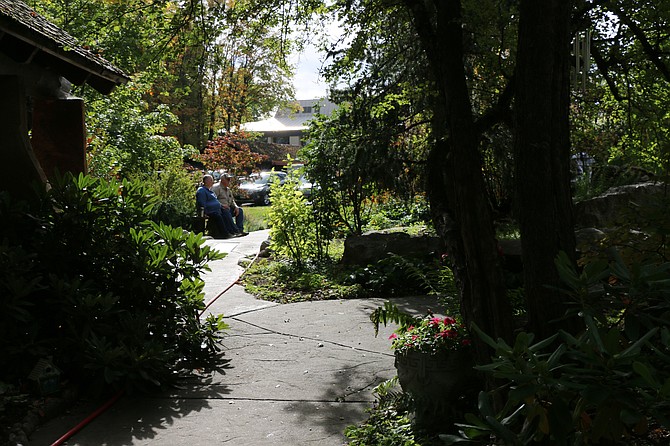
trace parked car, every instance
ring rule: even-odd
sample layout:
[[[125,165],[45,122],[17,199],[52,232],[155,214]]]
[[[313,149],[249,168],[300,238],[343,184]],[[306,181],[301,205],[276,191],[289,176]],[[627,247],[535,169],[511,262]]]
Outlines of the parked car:
[[[219,181],[222,174],[223,172],[224,174],[224,170],[220,169],[221,170],[210,170],[205,173],[207,173],[213,177],[215,183]]]
[[[305,198],[309,199],[311,196],[312,191],[313,187],[313,183],[306,178],[305,175],[301,175],[299,178],[298,186],[298,190],[302,193]]]
[[[272,171],[270,172],[261,172],[259,176],[253,181],[242,182],[237,189],[235,199],[237,203],[254,203],[260,205],[270,205],[270,186],[273,182],[278,181],[283,184],[286,179],[286,173],[279,171]]]

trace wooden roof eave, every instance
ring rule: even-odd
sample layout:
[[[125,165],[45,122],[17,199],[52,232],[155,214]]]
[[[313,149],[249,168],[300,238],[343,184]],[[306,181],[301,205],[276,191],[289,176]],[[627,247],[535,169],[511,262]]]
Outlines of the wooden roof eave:
[[[131,79],[127,75],[107,62],[102,64],[93,60],[96,56],[92,53],[85,55],[78,52],[75,48],[71,49],[64,48],[42,35],[11,20],[6,20],[0,16],[0,50],[19,63],[33,63],[52,69],[76,85],[87,83],[102,94],[109,94],[116,85],[127,83]]]

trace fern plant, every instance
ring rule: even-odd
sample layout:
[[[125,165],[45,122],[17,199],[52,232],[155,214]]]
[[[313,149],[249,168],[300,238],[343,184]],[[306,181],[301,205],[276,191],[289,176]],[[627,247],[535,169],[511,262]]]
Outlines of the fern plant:
[[[389,446],[419,446],[426,443],[414,432],[410,415],[410,397],[398,389],[398,379],[395,377],[378,385],[374,390],[376,400],[372,407],[366,410],[370,415],[368,419],[358,425],[350,425],[345,430],[345,436],[350,440],[348,444],[352,446],[382,445]]]
[[[370,317],[371,321],[373,322],[376,336],[378,335],[380,323],[387,327],[388,322],[398,324],[401,328],[405,328],[417,323],[421,320],[399,309],[398,306],[387,300],[383,305],[374,310]]]

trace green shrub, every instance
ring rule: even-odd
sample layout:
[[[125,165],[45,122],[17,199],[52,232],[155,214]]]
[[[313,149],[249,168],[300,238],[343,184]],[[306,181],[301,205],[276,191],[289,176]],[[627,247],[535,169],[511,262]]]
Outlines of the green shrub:
[[[417,446],[429,444],[427,440],[414,432],[409,410],[410,404],[408,396],[394,389],[397,385],[397,377],[378,385],[374,390],[376,398],[375,404],[370,408],[366,410],[369,415],[368,419],[357,425],[351,425],[346,428],[345,435],[351,442],[347,443],[352,446],[370,446],[374,445],[395,446]]]
[[[430,222],[429,207],[425,196],[420,194],[414,196],[411,200],[403,199],[390,193],[386,193],[375,197],[374,204],[370,209],[370,213],[366,221],[366,230],[378,230],[396,227],[408,227],[418,225],[425,225]]]
[[[409,279],[409,274],[407,268],[408,264],[402,257],[394,256],[379,261],[372,265],[358,268],[350,274],[348,282],[352,284],[357,284],[363,287],[371,295],[379,295],[398,296],[412,294],[426,294],[428,290],[423,283],[412,283]]]
[[[402,296],[404,295],[439,294],[456,295],[453,274],[449,268],[440,264],[436,261],[431,263],[415,258],[407,258],[397,255],[392,255],[373,264],[357,268],[350,273],[346,283],[363,285],[370,295]]]
[[[170,110],[168,106],[164,104],[151,108],[143,96],[150,92],[152,85],[141,79],[136,79],[128,84],[119,86],[110,95],[96,97],[87,103],[87,127],[89,132],[88,151],[88,168],[91,175],[102,178],[136,178],[142,175],[153,176],[155,172],[162,171],[169,166],[180,165],[184,159],[196,156],[198,151],[191,146],[181,146],[177,138],[165,135],[167,127],[178,123],[178,118]]]
[[[150,178],[146,181],[158,199],[154,221],[161,222],[176,227],[191,228],[192,217],[195,213],[195,194],[196,188],[202,177],[202,173],[195,171],[189,171],[180,165],[173,165],[166,168],[157,174],[155,178]]]
[[[0,356],[3,360],[1,376],[14,378],[27,375],[30,371],[26,367],[32,367],[34,358],[48,354],[48,350],[44,344],[45,339],[40,336],[40,328],[35,320],[34,313],[40,309],[38,297],[45,287],[45,270],[41,268],[39,256],[22,242],[30,239],[37,229],[38,220],[29,216],[19,203],[12,202],[7,193],[1,193],[0,198],[0,279]]]
[[[12,368],[4,368],[2,381],[10,382],[26,375],[39,357],[52,356],[55,364],[71,378],[101,388],[109,385],[139,387],[166,385],[177,377],[175,372],[197,366],[213,365],[219,355],[216,343],[220,329],[226,328],[220,316],[200,321],[200,312],[204,309],[202,272],[209,261],[221,258],[221,254],[208,248],[200,236],[152,221],[157,200],[144,183],[137,181],[109,182],[85,176],[66,176],[52,184],[52,189],[42,197],[42,208],[31,213],[11,211],[0,199],[0,220],[4,229],[0,252],[0,331],[0,357]]]
[[[479,402],[480,416],[468,415],[460,437],[449,437],[450,441],[478,440],[480,444],[489,444],[491,435],[505,444],[537,444],[570,445],[602,444],[613,445],[646,445],[652,429],[670,429],[670,331],[670,263],[634,263],[627,266],[619,256],[611,265],[606,262],[591,262],[579,274],[573,267],[565,254],[557,262],[561,275],[578,307],[578,313],[584,323],[584,331],[576,337],[563,331],[536,343],[532,334],[520,333],[512,347],[501,340],[495,341],[477,329],[478,333],[495,351],[492,363],[477,368],[488,373],[505,385],[507,391],[504,407],[494,411],[491,394],[481,393]]]
[[[260,259],[251,266],[245,275],[244,281],[246,290],[260,299],[283,303],[288,303],[302,301],[352,298],[359,297],[362,293],[361,286],[343,284],[342,274],[333,264],[317,263],[312,263],[299,267],[295,263],[286,261],[271,261]]]
[[[272,206],[268,214],[268,219],[270,227],[271,247],[274,252],[281,256],[285,256],[293,261],[299,266],[304,266],[308,259],[315,257],[317,252],[316,241],[316,231],[311,216],[311,210],[302,194],[298,189],[298,179],[296,171],[291,171],[284,183],[274,182],[271,187]]]

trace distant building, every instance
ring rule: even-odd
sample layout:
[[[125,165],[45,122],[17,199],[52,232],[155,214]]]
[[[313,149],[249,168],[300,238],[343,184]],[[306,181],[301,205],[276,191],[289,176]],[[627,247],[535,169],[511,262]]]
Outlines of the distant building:
[[[302,147],[306,142],[303,135],[308,128],[308,122],[318,114],[329,115],[337,108],[335,104],[325,99],[310,99],[308,100],[298,100],[290,106],[279,110],[270,118],[264,120],[246,123],[242,125],[242,130],[261,133],[267,143],[274,144],[281,144]]]

